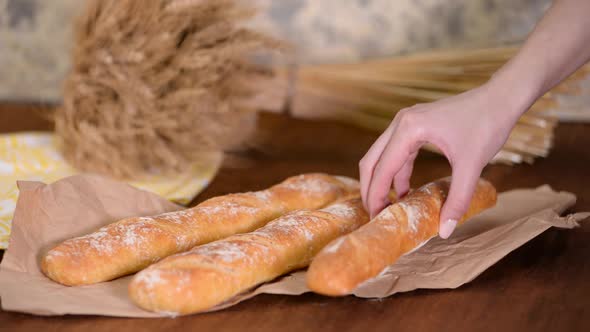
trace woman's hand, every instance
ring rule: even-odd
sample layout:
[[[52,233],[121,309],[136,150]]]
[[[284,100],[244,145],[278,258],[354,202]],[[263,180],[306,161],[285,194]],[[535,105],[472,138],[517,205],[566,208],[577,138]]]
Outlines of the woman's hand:
[[[421,104],[400,111],[385,132],[379,137],[360,162],[360,173],[361,191],[364,203],[372,218],[389,204],[387,196],[393,182],[397,195],[401,197],[408,192],[414,161],[422,145],[430,143],[437,147],[447,158],[452,168],[452,181],[449,195],[442,209],[439,235],[443,238],[449,238],[458,221],[467,210],[477,182],[483,168],[501,148],[523,109],[500,94],[501,89],[494,89],[490,83],[453,97],[427,104]]]
[[[586,19],[590,8],[590,0],[560,0],[555,2],[535,28],[515,57],[502,67],[489,82],[480,87],[456,96],[425,105],[419,105],[400,111],[389,127],[374,144],[360,162],[360,177],[363,203],[373,217],[388,204],[387,195],[393,181],[398,196],[404,195],[408,190],[414,160],[421,146],[428,142],[439,148],[451,163],[453,176],[449,194],[441,212],[440,237],[447,238],[452,233],[458,220],[467,209],[477,180],[484,166],[501,148],[518,118],[537,99],[585,63],[590,60],[590,20]]]

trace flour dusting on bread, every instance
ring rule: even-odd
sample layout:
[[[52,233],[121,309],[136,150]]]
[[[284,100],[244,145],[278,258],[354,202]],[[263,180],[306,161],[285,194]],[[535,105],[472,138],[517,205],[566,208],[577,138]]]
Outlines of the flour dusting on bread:
[[[213,205],[209,205],[199,206],[194,209],[199,212],[208,215],[216,215],[220,214],[234,216],[241,214],[248,214],[253,215],[259,212],[260,210],[259,208],[250,206],[246,206],[236,202],[230,201],[218,201]]]
[[[320,210],[321,211],[329,213],[337,217],[344,218],[353,218],[358,214],[357,209],[356,209],[352,206],[344,202],[339,203],[333,204],[325,208]]]
[[[358,189],[360,188],[360,184],[358,180],[349,177],[343,176],[333,176],[337,179],[344,184],[352,189]]]
[[[307,226],[312,223],[320,221],[320,218],[310,215],[310,211],[306,210],[301,210],[283,216],[275,220],[259,231],[266,232],[271,232],[276,231],[288,233],[298,233],[303,235],[305,239],[309,241],[313,240],[314,234]]]
[[[376,219],[389,221],[390,220],[394,220],[394,216],[392,212],[391,211],[391,206],[389,206],[385,208],[374,218]]]
[[[71,240],[72,245],[75,241],[79,241],[86,242],[89,246],[89,247],[99,252],[104,253],[109,253],[113,251],[113,247],[112,246],[113,240],[110,238],[106,227],[103,227],[96,232],[76,239]]]
[[[188,219],[192,217],[194,213],[191,209],[185,209],[187,210],[182,210],[164,213],[156,216],[151,219],[156,219],[159,221],[163,221],[170,222],[176,224],[182,224],[184,223],[186,219]]]
[[[404,211],[406,213],[408,226],[413,233],[416,233],[418,229],[418,225],[424,217],[422,210],[418,207],[416,202],[408,203],[410,202],[399,202],[398,204]]]
[[[333,253],[337,252],[342,245],[345,241],[346,239],[345,237],[341,237],[339,238],[324,248],[323,251],[327,253]]]
[[[252,193],[253,196],[259,199],[264,202],[269,202],[270,198],[272,197],[272,193],[268,190],[263,190],[261,191],[257,191]]]
[[[161,276],[161,272],[157,269],[147,269],[143,271],[139,273],[138,273],[134,279],[136,282],[143,283],[146,289],[153,289],[155,286],[160,284],[165,281]]]
[[[304,193],[308,193],[323,194],[335,189],[338,187],[336,184],[329,182],[317,177],[308,175],[301,175],[296,177],[293,181],[290,181],[284,184],[284,187],[292,190],[299,191]]]
[[[238,260],[245,260],[249,258],[249,257],[239,244],[227,241],[223,241],[214,242],[204,245],[198,247],[192,250],[188,254],[194,254],[206,256],[211,257],[216,257],[220,260],[225,263],[231,263]]]

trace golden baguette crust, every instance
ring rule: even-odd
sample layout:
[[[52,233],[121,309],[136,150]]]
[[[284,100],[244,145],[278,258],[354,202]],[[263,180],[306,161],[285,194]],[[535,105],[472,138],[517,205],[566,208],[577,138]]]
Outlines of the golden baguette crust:
[[[448,193],[451,179],[447,178],[426,185],[417,190],[410,193],[399,201],[387,207],[371,221],[359,229],[330,243],[315,257],[308,270],[306,277],[306,281],[309,288],[316,293],[333,296],[340,296],[349,294],[363,282],[376,276],[388,266],[394,263],[402,255],[411,251],[438,234],[440,211]],[[468,218],[494,205],[496,201],[496,191],[492,184],[480,178],[468,211],[458,223],[464,222]]]
[[[302,210],[290,213],[272,221],[265,226],[251,233],[235,235],[222,240],[199,246],[187,252],[168,257],[136,274],[129,286],[129,297],[140,307],[151,311],[181,314],[195,313],[207,310],[259,284],[272,280],[285,273],[307,266],[313,257],[321,248],[332,240],[359,227],[369,220],[359,197],[333,204],[321,210]]]
[[[266,190],[226,195],[209,199],[192,208],[180,211],[167,213],[151,217],[138,217],[128,218],[103,227],[91,234],[65,241],[49,251],[43,258],[41,264],[42,271],[51,279],[62,284],[71,286],[90,284],[106,281],[138,271],[167,256],[190,249],[196,245],[206,243],[238,233],[251,231],[262,226],[271,220],[287,212],[302,208],[313,209],[319,208],[344,197],[358,194],[358,182],[353,179],[317,173],[311,173],[292,177]]]

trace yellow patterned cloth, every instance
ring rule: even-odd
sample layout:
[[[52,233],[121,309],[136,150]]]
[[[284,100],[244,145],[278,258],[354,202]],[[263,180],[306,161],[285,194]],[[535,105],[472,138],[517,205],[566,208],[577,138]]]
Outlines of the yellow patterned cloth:
[[[53,134],[46,132],[23,132],[19,133],[0,135],[0,249],[7,249],[13,214],[15,209],[18,192],[16,180],[40,181],[46,183],[50,183],[65,177],[79,173],[65,162],[56,148]],[[217,172],[222,161],[222,153],[208,157],[205,161],[194,164],[189,171],[174,177],[160,177],[156,176],[139,182],[128,182],[134,186],[155,193],[179,204],[187,204],[201,191],[206,187]]]

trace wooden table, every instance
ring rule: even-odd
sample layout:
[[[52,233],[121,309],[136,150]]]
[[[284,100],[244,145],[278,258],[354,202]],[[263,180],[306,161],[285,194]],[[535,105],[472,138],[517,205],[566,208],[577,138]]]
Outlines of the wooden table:
[[[241,330],[264,331],[453,331],[590,331],[590,219],[579,228],[567,231],[551,229],[509,255],[471,283],[454,290],[420,290],[380,300],[368,300],[351,297],[329,298],[311,294],[296,297],[271,295],[262,295],[221,312],[170,319],[127,319],[87,316],[41,317],[0,311],[0,328],[12,331],[44,330],[51,331],[178,331],[191,330],[220,332]],[[261,118],[261,126],[264,130],[251,149],[243,152],[221,171],[208,189],[197,198],[196,202],[212,196],[231,192],[264,188],[288,176],[302,172],[319,171],[357,176],[357,163],[377,135],[335,124],[304,122],[268,115]],[[483,174],[502,191],[519,187],[534,187],[547,183],[559,190],[566,190],[578,194],[578,202],[572,211],[590,211],[590,125],[563,125],[557,130],[556,147],[547,159],[537,161],[534,165],[506,166],[489,166]],[[0,105],[0,132],[33,129],[49,129],[50,125],[32,112],[30,107]],[[412,184],[417,185],[448,174],[450,170],[444,158],[425,153],[418,158]]]

